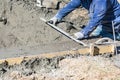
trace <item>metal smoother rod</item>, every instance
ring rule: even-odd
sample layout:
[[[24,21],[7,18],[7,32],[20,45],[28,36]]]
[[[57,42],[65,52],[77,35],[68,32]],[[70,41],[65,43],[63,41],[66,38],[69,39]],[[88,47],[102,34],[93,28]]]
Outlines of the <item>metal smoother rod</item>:
[[[52,24],[48,23],[47,24],[49,25],[53,28],[61,33],[67,37],[80,44],[84,46],[88,46],[86,44],[81,41],[74,38],[73,36],[69,35],[70,34],[66,32]],[[47,22],[44,18],[40,18],[42,21]]]
[[[116,40],[116,36],[115,31],[114,22],[112,20],[112,27],[113,31],[114,43],[115,47],[116,55],[118,54],[117,51]]]

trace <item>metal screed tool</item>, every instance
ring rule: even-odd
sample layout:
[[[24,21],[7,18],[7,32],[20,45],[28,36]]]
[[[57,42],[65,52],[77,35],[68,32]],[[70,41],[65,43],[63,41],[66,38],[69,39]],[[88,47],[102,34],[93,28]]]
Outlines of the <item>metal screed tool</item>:
[[[68,33],[64,31],[56,26],[52,24],[47,22],[48,21],[43,18],[39,18],[51,27],[59,32],[70,39],[71,39],[76,42],[84,46],[87,46],[87,44],[86,44],[81,41],[76,39]]]

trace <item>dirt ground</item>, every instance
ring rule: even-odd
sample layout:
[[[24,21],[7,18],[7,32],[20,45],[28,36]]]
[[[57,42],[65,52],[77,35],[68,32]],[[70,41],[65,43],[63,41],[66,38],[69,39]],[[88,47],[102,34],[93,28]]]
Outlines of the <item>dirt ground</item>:
[[[47,58],[37,58],[27,61],[23,60],[23,62],[19,65],[15,65],[11,66],[7,64],[7,62],[4,63],[0,65],[0,75],[1,73],[0,79],[3,80],[38,80],[120,80],[120,55],[115,56],[111,57],[99,56],[84,56],[80,55],[72,56],[69,55],[69,56],[56,57],[51,59]]]
[[[57,52],[67,50],[71,50],[77,48],[81,48],[82,46],[76,43],[62,35],[50,27],[40,20],[40,16],[46,19],[50,19],[52,17],[57,13],[58,9],[62,8],[68,1],[69,0],[60,0],[56,1],[52,0],[50,2],[47,0],[41,0],[42,2],[42,7],[40,7],[36,6],[36,0],[0,0],[0,53],[0,59],[4,59],[14,57],[33,55],[42,53]],[[19,65],[10,65],[6,62],[2,64],[0,64],[0,80],[53,80],[120,80],[120,55],[110,57],[109,55],[105,56],[87,56],[77,55],[73,56],[69,55],[71,56],[66,56],[51,58],[53,59],[41,58],[37,58],[27,61],[23,60],[23,62]],[[59,27],[71,34],[80,30],[82,26],[82,25],[86,24],[88,20],[87,11],[81,7],[71,13],[66,17],[62,20],[65,21],[57,25]],[[82,42],[89,43],[93,43],[99,39],[97,38],[95,39],[85,40]],[[81,13],[83,14],[78,14]]]

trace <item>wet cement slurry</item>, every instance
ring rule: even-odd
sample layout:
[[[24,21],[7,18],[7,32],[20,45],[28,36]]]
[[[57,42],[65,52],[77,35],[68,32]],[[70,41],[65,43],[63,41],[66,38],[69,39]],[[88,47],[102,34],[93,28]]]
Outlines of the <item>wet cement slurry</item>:
[[[67,41],[67,42],[53,43],[52,43],[45,45],[45,44],[29,47],[25,47],[25,46],[21,48],[16,48],[2,49],[0,51],[0,59],[12,58],[17,57],[22,57],[32,55],[36,55],[44,53],[50,53],[54,52],[52,53],[57,52],[69,50],[74,50],[75,48],[78,49],[81,47],[80,45],[72,41]]]
[[[6,24],[4,24],[4,21],[0,22],[0,59],[23,56],[36,54],[52,52],[64,51],[65,50],[70,50],[74,48],[79,47],[79,45],[71,40],[67,38],[51,28],[51,27],[47,25],[38,18],[43,17],[49,19],[55,15],[57,11],[58,10],[52,9],[40,8],[36,6],[36,1],[34,0],[28,0],[30,1],[24,0],[6,0],[4,1],[0,0],[0,7],[1,11],[0,12],[1,16],[0,17],[2,18],[6,18],[7,20]],[[71,24],[68,22],[64,22],[57,25],[59,26],[64,30],[70,32],[68,33],[72,33],[77,31],[79,31],[69,27],[73,24]],[[80,20],[83,20],[78,24],[82,24],[86,22],[86,19],[85,21],[80,18]],[[64,18],[69,20],[69,16],[73,15],[75,13],[71,13],[68,17]],[[78,20],[74,21],[75,20],[70,20],[78,23]],[[71,19],[74,19],[74,16],[72,16]],[[84,10],[80,8],[83,12]],[[48,2],[47,4],[49,4]]]

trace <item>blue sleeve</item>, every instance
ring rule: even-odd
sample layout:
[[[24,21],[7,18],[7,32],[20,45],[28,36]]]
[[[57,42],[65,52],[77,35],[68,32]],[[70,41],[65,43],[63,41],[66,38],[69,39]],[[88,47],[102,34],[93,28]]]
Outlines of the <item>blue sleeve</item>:
[[[56,17],[60,20],[72,11],[80,6],[81,2],[80,0],[71,0],[67,5],[60,10],[58,12],[55,16]]]
[[[108,5],[108,1],[107,3],[108,0],[94,0],[92,1],[96,1],[94,6],[93,9],[94,7],[93,11],[92,16],[91,16],[89,21],[87,25],[81,32],[86,36],[87,36],[100,24],[102,20],[105,16],[107,9]]]

